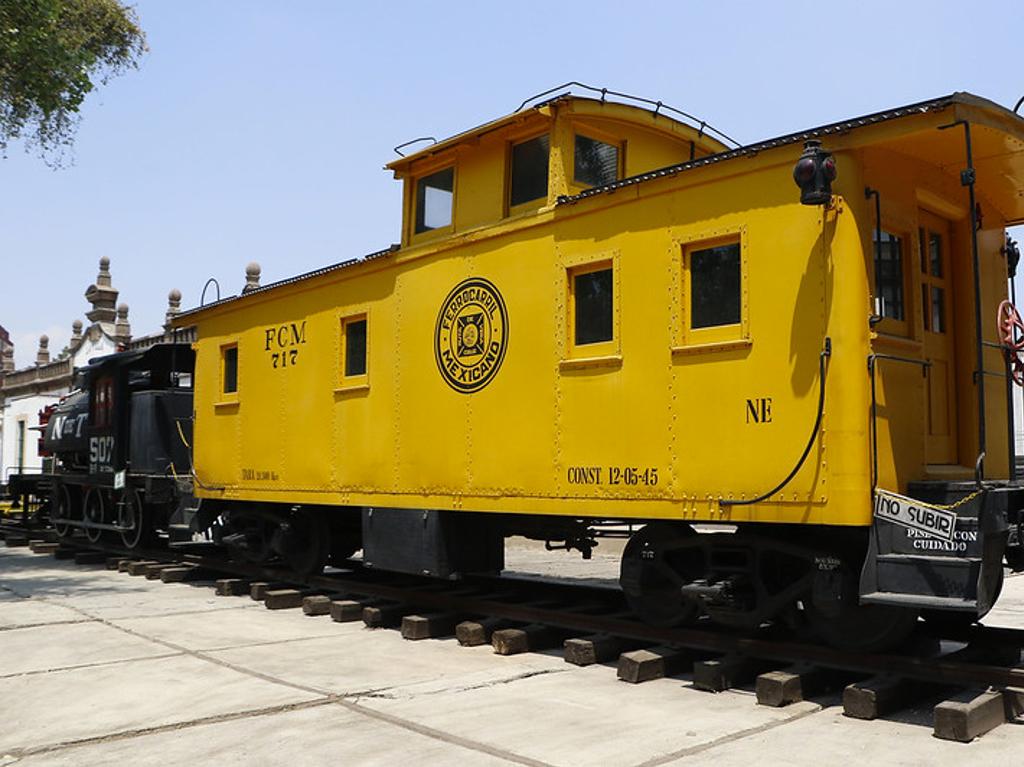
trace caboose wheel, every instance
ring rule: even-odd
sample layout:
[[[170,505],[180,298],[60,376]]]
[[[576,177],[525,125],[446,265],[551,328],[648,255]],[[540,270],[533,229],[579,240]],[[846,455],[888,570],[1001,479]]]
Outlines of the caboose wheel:
[[[88,524],[103,524],[105,520],[105,506],[102,489],[92,487],[85,493],[83,512],[83,519]],[[93,543],[97,543],[103,534],[103,530],[88,525],[85,529],[86,538]]]
[[[286,519],[281,521],[275,533],[273,547],[281,556],[292,570],[303,575],[319,574],[326,564],[330,553],[330,530],[327,520],[321,511],[300,508],[293,511]]]
[[[894,648],[908,638],[917,623],[918,611],[913,609],[882,605],[862,605],[858,603],[858,579],[855,571],[844,565],[841,571],[841,597],[822,606],[816,605],[812,599],[807,602],[804,611],[812,637],[822,640],[836,649],[852,652],[874,652]]]
[[[143,494],[137,489],[133,488],[125,491],[122,504],[119,509],[119,525],[124,528],[120,533],[123,544],[130,549],[138,548],[149,545],[154,541],[155,533],[151,512],[145,506]]]
[[[701,576],[705,569],[704,557],[700,549],[691,545],[697,534],[689,524],[661,522],[646,525],[629,539],[622,556],[620,575],[620,584],[631,610],[646,623],[657,626],[675,626],[694,620],[698,614],[698,603],[683,598],[681,587]]]

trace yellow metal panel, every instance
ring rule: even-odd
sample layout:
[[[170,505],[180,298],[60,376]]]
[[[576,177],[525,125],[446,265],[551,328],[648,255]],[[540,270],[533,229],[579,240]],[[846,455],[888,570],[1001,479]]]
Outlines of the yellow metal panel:
[[[551,309],[557,299],[557,286],[551,275],[554,244],[549,235],[497,247],[474,247],[470,260],[473,275],[486,275],[503,297],[509,311],[508,348],[500,370],[484,389],[472,395],[457,395],[445,386],[438,394],[443,397],[459,397],[464,401],[467,436],[466,459],[468,494],[514,499],[536,493],[538,488],[551,486],[557,453],[555,420],[551,417],[555,409],[557,370],[551,344],[556,332],[557,319]]]
[[[499,136],[490,136],[482,145],[459,153],[458,161],[459,187],[470,192],[458,195],[455,200],[455,217],[459,229],[466,229],[499,221],[505,215],[505,185],[494,181],[503,178],[506,172],[505,142]]]

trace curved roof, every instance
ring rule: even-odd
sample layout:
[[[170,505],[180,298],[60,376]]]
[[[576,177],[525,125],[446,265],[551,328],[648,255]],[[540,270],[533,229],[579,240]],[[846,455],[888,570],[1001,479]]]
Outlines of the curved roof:
[[[548,113],[552,107],[569,106],[577,114],[622,121],[689,140],[699,141],[708,152],[724,152],[729,148],[718,139],[706,133],[708,125],[704,123],[696,127],[661,112],[614,101],[595,99],[567,94],[562,95],[521,109],[513,113],[462,132],[432,144],[418,151],[388,163],[385,167],[400,176],[415,162],[445,152],[453,147],[529,118],[535,115]]]

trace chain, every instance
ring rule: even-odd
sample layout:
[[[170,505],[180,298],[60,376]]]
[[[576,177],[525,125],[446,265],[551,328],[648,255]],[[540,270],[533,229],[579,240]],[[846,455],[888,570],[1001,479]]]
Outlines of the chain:
[[[952,511],[972,501],[980,495],[984,493],[986,489],[979,489],[952,504],[945,505],[925,503],[921,504],[933,508],[948,511]]]

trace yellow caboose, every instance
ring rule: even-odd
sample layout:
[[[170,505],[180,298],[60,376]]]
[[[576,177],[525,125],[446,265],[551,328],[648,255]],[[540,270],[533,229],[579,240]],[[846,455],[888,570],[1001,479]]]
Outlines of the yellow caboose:
[[[444,576],[501,568],[503,536],[519,533],[588,552],[609,525],[644,523],[625,548],[621,582],[634,608],[650,621],[674,625],[704,613],[731,625],[754,626],[783,616],[841,646],[876,647],[896,641],[924,613],[975,619],[990,607],[1001,583],[1003,555],[1020,564],[1020,494],[1014,481],[1008,370],[996,318],[1016,255],[1003,227],[1024,220],[1024,120],[991,102],[960,93],[731,149],[704,126],[622,103],[563,94],[405,156],[387,166],[404,185],[402,244],[182,313],[178,325],[196,325],[194,464],[196,491],[219,538],[250,559],[282,554],[305,570],[362,548],[367,565]]]

